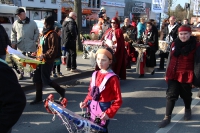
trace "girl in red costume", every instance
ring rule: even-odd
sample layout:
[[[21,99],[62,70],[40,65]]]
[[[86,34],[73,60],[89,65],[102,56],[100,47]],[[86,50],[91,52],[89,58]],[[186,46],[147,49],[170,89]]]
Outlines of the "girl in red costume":
[[[114,63],[112,69],[120,78],[120,79],[125,80],[126,78],[126,57],[125,44],[122,30],[120,28],[120,24],[119,20],[115,17],[111,20],[111,28],[106,31],[102,38],[103,39],[105,40],[105,44],[112,49],[113,49],[115,58],[117,59],[116,63]]]
[[[122,103],[122,99],[121,95],[119,79],[117,75],[111,70],[111,64],[113,63],[113,59],[114,59],[112,50],[109,48],[99,49],[96,53],[96,60],[97,64],[100,69],[100,70],[94,72],[92,78],[88,94],[83,102],[80,103],[80,108],[84,108],[86,107],[91,111],[89,111],[91,115],[94,114],[102,120],[100,121],[105,121],[104,125],[99,124],[107,129],[108,124],[110,118],[113,118],[117,111],[120,107]],[[99,107],[99,110],[92,110],[91,106],[92,104],[96,106],[98,107],[96,107],[92,106],[92,108],[96,108],[95,109]],[[102,83],[105,79],[107,81],[101,89],[101,87]],[[94,111],[92,114],[91,110]],[[111,75],[109,78],[107,76]]]
[[[168,88],[166,92],[167,97],[166,112],[165,116],[161,123],[159,125],[160,129],[168,125],[171,121],[171,116],[173,109],[175,105],[175,101],[179,98],[179,95],[183,100],[185,106],[185,110],[184,119],[185,120],[187,121],[191,119],[191,112],[192,90],[192,86],[199,87],[200,85],[200,54],[200,44],[198,43],[197,42],[195,37],[191,36],[191,27],[190,27],[186,25],[183,25],[178,28],[178,38],[172,42],[167,65],[166,70],[166,80],[168,84]]]

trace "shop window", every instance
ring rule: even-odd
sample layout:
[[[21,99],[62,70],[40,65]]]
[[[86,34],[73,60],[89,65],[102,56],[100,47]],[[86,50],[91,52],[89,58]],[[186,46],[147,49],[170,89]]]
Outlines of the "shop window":
[[[45,0],[40,0],[40,2],[45,2]]]
[[[51,3],[55,4],[56,2],[56,0],[51,0]]]
[[[91,7],[91,0],[89,0],[88,7]]]
[[[100,0],[97,0],[97,8],[100,8]]]
[[[95,7],[95,0],[92,0],[92,7]]]

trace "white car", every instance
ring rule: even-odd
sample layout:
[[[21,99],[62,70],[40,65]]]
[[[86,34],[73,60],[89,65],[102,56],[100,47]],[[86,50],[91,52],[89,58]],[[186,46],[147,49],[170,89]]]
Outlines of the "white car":
[[[39,33],[42,34],[42,29],[43,31],[44,24],[43,20],[34,20],[36,23],[38,27]]]
[[[44,20],[34,20],[36,23],[38,27],[39,33],[42,34],[43,26],[44,28]],[[54,25],[59,27],[62,28],[62,25],[56,21],[55,20]]]

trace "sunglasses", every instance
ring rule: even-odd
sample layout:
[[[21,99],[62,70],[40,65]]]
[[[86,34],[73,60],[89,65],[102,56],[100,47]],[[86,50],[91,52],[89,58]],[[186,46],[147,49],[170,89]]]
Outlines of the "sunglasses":
[[[110,23],[116,24],[116,22],[112,22]]]

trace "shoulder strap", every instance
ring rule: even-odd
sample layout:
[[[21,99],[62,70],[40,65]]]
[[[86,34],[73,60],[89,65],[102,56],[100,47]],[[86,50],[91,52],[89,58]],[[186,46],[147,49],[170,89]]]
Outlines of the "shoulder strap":
[[[92,76],[91,87],[95,86],[96,77],[97,71],[96,71],[94,72],[93,72]]]
[[[107,74],[104,78],[102,82],[99,87],[99,93],[101,93],[105,88],[105,86],[107,82],[111,77],[116,75],[116,74],[112,72],[108,74]]]
[[[46,32],[48,33],[44,35],[44,38],[48,37],[49,34],[55,31],[53,30],[48,31],[50,32]]]

